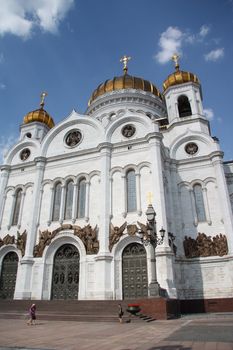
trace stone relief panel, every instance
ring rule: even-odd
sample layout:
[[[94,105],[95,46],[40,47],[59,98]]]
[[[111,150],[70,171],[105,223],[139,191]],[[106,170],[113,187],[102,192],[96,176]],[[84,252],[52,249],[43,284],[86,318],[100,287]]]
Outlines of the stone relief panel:
[[[57,234],[64,230],[73,230],[73,234],[81,239],[85,247],[87,255],[88,254],[97,254],[99,249],[99,242],[97,238],[98,236],[97,234],[98,230],[96,225],[93,229],[91,225],[87,225],[82,228],[80,226],[68,224],[64,224],[55,230],[51,232],[47,230],[43,231],[39,231],[39,240],[38,244],[34,247],[34,257],[40,257],[44,254],[43,253],[46,246],[50,245],[51,242],[53,238],[55,238]]]
[[[196,239],[194,239],[190,237],[185,236],[183,243],[185,255],[188,258],[204,257],[211,256],[223,256],[228,254],[228,249],[227,240],[226,236],[220,233],[220,234],[213,237],[209,236],[208,236],[204,233],[198,233],[198,235]]]
[[[0,237],[0,247],[5,246],[3,245],[8,245],[12,244],[16,245],[16,246],[21,252],[22,256],[26,255],[25,254],[25,250],[26,244],[27,234],[26,229],[21,235],[19,231],[17,231],[17,239],[13,234],[12,236],[8,234],[2,239]]]

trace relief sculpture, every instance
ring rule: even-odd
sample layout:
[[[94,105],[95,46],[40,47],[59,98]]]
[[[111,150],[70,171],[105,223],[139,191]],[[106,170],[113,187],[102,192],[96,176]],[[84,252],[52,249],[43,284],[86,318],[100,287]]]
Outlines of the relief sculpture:
[[[25,253],[26,241],[27,236],[26,229],[21,235],[19,231],[17,233],[17,240],[13,234],[12,236],[8,234],[2,239],[0,237],[0,247],[4,246],[2,245],[16,244],[16,246],[21,252],[21,253],[23,257]]]
[[[204,257],[211,256],[223,256],[228,254],[228,249],[227,240],[226,236],[220,233],[220,234],[213,237],[209,236],[208,236],[204,233],[198,233],[198,235],[196,239],[194,239],[190,237],[185,236],[183,243],[186,258]]]
[[[81,239],[86,249],[86,253],[89,254],[94,254],[98,253],[99,247],[99,243],[97,234],[98,230],[97,229],[97,225],[94,229],[90,226],[92,225],[87,225],[82,228],[76,225],[66,224],[64,224],[55,230],[51,232],[47,230],[43,231],[44,232],[39,231],[39,240],[38,244],[34,247],[34,256],[37,257],[41,257],[43,254],[45,247],[49,245],[54,237],[60,232],[64,230],[73,230],[73,234]]]
[[[26,255],[25,254],[26,243],[27,237],[27,233],[25,229],[24,231],[21,235],[19,231],[17,233],[17,240],[16,244],[17,248],[21,251],[22,256]]]
[[[113,247],[113,245],[117,243],[120,239],[123,234],[124,231],[127,225],[127,222],[124,222],[120,227],[116,226],[114,226],[111,222],[110,229],[109,246],[109,250],[111,251]]]
[[[14,236],[10,236],[8,233],[2,240],[0,237],[0,247],[4,245],[15,244],[15,238]]]

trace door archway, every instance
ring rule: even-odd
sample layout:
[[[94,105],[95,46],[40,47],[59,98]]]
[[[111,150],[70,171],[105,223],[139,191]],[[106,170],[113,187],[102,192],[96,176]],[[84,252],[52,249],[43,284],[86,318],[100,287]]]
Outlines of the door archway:
[[[70,244],[65,244],[60,247],[57,251],[54,257],[54,261],[52,283],[52,288],[51,299],[78,299],[79,281],[79,264],[80,258],[78,250],[76,247]]]
[[[122,275],[123,299],[131,299],[144,297],[148,297],[148,286],[147,265],[146,252],[144,247],[140,244],[136,243],[131,243],[123,249],[122,258]]]
[[[18,255],[14,252],[10,252],[5,255],[2,264],[1,276],[0,281],[0,298],[3,299],[13,299],[14,297],[16,279],[17,275],[18,263]]]

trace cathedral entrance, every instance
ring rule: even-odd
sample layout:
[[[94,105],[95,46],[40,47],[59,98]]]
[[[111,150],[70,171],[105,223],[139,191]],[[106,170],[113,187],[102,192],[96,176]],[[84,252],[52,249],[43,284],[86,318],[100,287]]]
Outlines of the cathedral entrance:
[[[123,299],[130,299],[142,297],[148,297],[148,285],[147,268],[147,264],[146,253],[145,249],[141,244],[135,243],[130,243],[124,250],[122,256],[122,271]]]
[[[56,253],[54,258],[54,262],[52,282],[52,288],[51,299],[78,299],[79,281],[79,259],[80,261],[79,253],[76,247],[69,244],[65,244],[58,249]]]
[[[16,279],[18,266],[18,257],[16,253],[14,252],[8,252],[10,253],[6,254],[3,260],[1,273],[0,284],[0,298],[3,299],[13,299],[14,295]]]

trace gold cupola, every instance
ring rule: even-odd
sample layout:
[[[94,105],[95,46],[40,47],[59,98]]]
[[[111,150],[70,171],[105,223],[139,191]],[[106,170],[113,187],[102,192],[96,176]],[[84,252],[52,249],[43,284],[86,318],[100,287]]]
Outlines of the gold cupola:
[[[127,74],[128,71],[127,62],[132,58],[125,55],[120,61],[124,64],[123,70],[125,74],[119,77],[114,77],[113,79],[107,80],[103,83],[102,83],[95,89],[90,98],[88,104],[89,107],[95,99],[96,100],[99,96],[100,96],[106,93],[108,93],[119,90],[126,89],[130,89],[141,90],[147,92],[149,92],[158,97],[162,99],[161,93],[160,92],[151,82],[138,77],[135,77]]]
[[[172,59],[175,63],[175,67],[176,71],[168,76],[166,80],[164,81],[163,86],[163,90],[165,91],[171,86],[177,85],[185,83],[190,82],[196,83],[200,85],[200,82],[197,76],[191,72],[181,71],[179,67],[179,61],[178,63],[179,56],[176,54],[175,53],[172,57]]]
[[[41,97],[40,108],[36,110],[30,112],[24,117],[23,124],[29,124],[27,123],[38,122],[43,123],[49,127],[51,129],[55,125],[53,120],[51,116],[44,110],[44,100],[46,95],[47,97],[47,93],[45,92],[44,91],[41,95]]]

